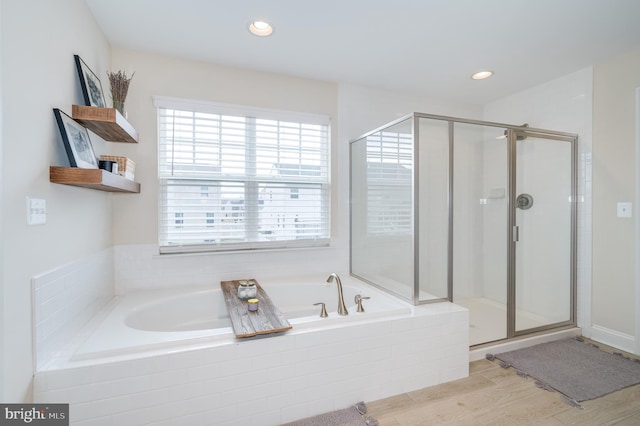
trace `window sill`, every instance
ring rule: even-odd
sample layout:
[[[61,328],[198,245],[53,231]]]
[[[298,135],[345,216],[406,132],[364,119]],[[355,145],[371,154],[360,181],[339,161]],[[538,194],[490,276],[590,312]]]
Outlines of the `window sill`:
[[[156,259],[164,258],[185,257],[207,256],[228,255],[237,255],[259,253],[263,254],[284,252],[301,251],[336,250],[336,246],[331,244],[324,246],[297,247],[277,248],[267,248],[249,249],[227,250],[205,251],[184,252],[166,253],[159,252],[151,256]]]

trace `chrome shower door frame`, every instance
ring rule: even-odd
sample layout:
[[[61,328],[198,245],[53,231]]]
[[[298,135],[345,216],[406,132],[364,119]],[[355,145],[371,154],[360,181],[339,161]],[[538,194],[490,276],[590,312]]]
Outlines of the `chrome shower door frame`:
[[[454,149],[456,141],[454,130],[456,123],[500,128],[506,129],[507,145],[507,162],[506,167],[508,171],[507,214],[507,282],[506,288],[507,312],[505,320],[507,324],[507,339],[527,334],[576,325],[577,276],[577,242],[578,136],[574,134],[495,122],[491,122],[415,112],[402,117],[350,141],[351,144],[406,120],[413,119],[412,128],[414,165],[412,179],[414,187],[412,196],[413,214],[413,296],[406,300],[416,305],[447,301],[453,301],[454,241],[454,168],[455,164]],[[570,207],[571,211],[570,250],[570,295],[569,320],[523,330],[516,330],[516,244],[515,240],[516,212],[516,163],[517,141],[519,135],[547,139],[571,144],[571,193]],[[448,150],[449,154],[447,196],[447,246],[442,248],[447,252],[447,293],[445,297],[420,300],[420,212],[419,197],[421,184],[418,171],[420,167],[420,128],[419,119],[440,120],[448,123]],[[399,297],[404,298],[380,285],[354,273],[352,267],[353,263],[350,256],[350,271],[352,275],[362,279],[379,288]],[[353,172],[352,148],[350,150],[350,177]],[[352,235],[350,237],[350,255],[353,251]],[[350,213],[349,221],[352,227],[354,218]],[[350,200],[354,199],[351,192]]]
[[[578,175],[577,165],[578,157],[578,136],[573,134],[521,127],[513,127],[508,129],[508,157],[509,161],[508,233],[508,253],[509,259],[507,263],[508,270],[507,305],[507,339],[511,338],[568,326],[575,326],[577,321],[576,313],[577,309],[577,211]],[[516,222],[517,200],[517,157],[517,143],[519,137],[532,137],[571,144],[571,216],[570,241],[570,295],[569,320],[557,322],[537,327],[516,330],[517,289],[516,264],[516,248],[518,241],[518,226]]]

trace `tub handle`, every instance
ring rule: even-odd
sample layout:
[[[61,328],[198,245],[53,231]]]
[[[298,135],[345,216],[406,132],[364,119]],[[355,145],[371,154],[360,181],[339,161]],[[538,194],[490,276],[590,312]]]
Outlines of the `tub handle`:
[[[329,316],[326,310],[325,303],[321,302],[317,302],[319,303],[314,303],[314,306],[321,305],[321,308],[320,317],[324,318]]]
[[[362,304],[362,300],[369,299],[371,298],[369,297],[364,297],[359,294],[357,294],[354,299],[356,304],[357,304],[357,312],[364,312],[364,309]]]

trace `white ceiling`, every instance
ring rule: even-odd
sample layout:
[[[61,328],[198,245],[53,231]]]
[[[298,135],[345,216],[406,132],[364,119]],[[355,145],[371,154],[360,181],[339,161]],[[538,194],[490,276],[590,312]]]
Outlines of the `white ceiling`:
[[[567,74],[621,53],[640,48],[640,0],[270,0],[86,0],[99,25],[114,46],[159,53],[210,62],[323,80],[352,83],[404,91],[412,91],[447,100],[482,104]],[[258,38],[247,31],[248,24],[257,18],[269,21],[276,28],[272,37]],[[483,68],[495,71],[494,77],[483,81],[471,81],[470,74]]]

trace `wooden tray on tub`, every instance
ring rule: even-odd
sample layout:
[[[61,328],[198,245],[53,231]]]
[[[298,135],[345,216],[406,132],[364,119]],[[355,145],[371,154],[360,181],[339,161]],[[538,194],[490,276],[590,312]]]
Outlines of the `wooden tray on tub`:
[[[257,298],[259,302],[257,311],[248,311],[247,306],[247,302],[242,300],[238,297],[237,290],[239,283],[238,279],[231,281],[221,281],[220,285],[222,289],[234,332],[237,338],[241,338],[252,337],[258,335],[283,332],[293,328],[284,316],[275,306],[267,294],[255,279],[257,290]]]

